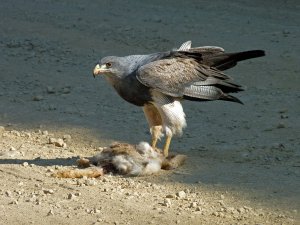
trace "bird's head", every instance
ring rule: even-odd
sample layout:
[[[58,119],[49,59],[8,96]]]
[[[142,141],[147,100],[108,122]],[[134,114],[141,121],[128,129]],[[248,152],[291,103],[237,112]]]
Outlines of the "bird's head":
[[[95,67],[93,71],[93,76],[95,77],[98,75],[114,76],[118,77],[122,77],[122,76],[126,71],[126,67],[122,64],[124,64],[122,59],[121,57],[111,56],[107,56],[109,57],[102,58],[100,61]]]

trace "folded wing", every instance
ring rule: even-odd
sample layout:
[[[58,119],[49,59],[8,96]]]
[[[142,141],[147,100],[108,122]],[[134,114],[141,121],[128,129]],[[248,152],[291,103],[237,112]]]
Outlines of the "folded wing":
[[[219,70],[203,63],[203,57],[201,53],[197,52],[183,51],[174,52],[169,56],[163,59],[152,62],[140,67],[137,73],[137,79],[144,85],[159,91],[164,94],[175,97],[186,98],[192,100],[215,100],[220,99],[240,102],[232,96],[227,95],[227,93],[240,91],[242,90],[241,86],[237,85],[232,82],[232,79]]]

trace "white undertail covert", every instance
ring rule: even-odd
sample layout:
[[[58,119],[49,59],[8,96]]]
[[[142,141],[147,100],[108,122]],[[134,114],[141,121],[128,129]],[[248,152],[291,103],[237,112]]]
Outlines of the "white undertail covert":
[[[183,108],[180,101],[171,97],[164,95],[164,94],[157,91],[152,91],[152,96],[153,100],[152,104],[155,105],[161,115],[163,128],[167,136],[180,135],[182,134],[182,130],[186,127],[185,112],[184,114]]]

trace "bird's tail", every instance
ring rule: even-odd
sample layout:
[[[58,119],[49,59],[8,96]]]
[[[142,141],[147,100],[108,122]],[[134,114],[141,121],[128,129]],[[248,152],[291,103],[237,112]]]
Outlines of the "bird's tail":
[[[234,102],[239,103],[243,105],[244,103],[242,101],[235,97],[231,95],[223,93],[225,94],[223,95],[218,99],[207,99],[199,98],[185,95],[184,94],[183,99],[191,101],[203,102],[208,101],[220,100]]]
[[[208,56],[203,60],[207,62],[208,66],[209,65],[223,71],[224,70],[234,67],[237,63],[237,62],[253,58],[261,57],[265,55],[265,52],[262,50],[252,50],[250,51],[241,52],[235,53],[227,53],[212,55]]]

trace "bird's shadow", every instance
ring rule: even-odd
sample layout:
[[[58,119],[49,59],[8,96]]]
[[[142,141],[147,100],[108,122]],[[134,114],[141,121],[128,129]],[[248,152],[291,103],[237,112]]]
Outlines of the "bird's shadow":
[[[76,165],[76,161],[80,158],[78,157],[59,158],[45,159],[43,159],[39,157],[38,158],[32,159],[0,159],[0,165],[9,164],[22,164],[26,162],[30,165],[31,164],[33,164],[39,166],[45,166],[43,167],[50,166],[71,166]]]

